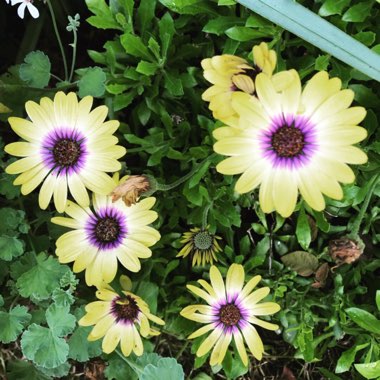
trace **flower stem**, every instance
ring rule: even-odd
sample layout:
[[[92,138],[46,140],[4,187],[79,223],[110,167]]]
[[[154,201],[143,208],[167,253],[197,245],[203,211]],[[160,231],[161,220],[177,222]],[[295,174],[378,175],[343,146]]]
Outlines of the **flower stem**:
[[[178,186],[186,181],[190,178],[199,170],[201,166],[208,161],[213,159],[216,155],[217,154],[213,153],[201,162],[193,167],[193,169],[189,172],[183,177],[182,177],[170,184],[165,184],[157,183],[156,186],[156,190],[163,191],[167,191],[172,189]]]
[[[208,215],[210,209],[213,204],[212,200],[209,204],[207,204],[203,211],[202,218],[202,230],[205,230],[207,225]]]
[[[68,69],[66,57],[62,42],[60,36],[56,21],[56,20],[53,8],[51,4],[50,0],[46,0],[51,15],[53,26],[57,39],[60,48],[63,61],[65,75],[65,79],[67,82],[68,78]]]
[[[366,195],[365,199],[359,212],[358,216],[353,224],[351,231],[351,232],[348,236],[354,240],[358,238],[359,236],[359,232],[360,226],[368,207],[373,193],[379,181],[380,177],[380,173],[371,178],[369,185],[369,189]]]
[[[122,354],[119,350],[120,349],[116,349],[115,351],[120,357],[123,360],[138,374],[142,374],[143,372],[143,368],[135,363],[127,357]]]
[[[75,66],[77,49],[77,33],[76,29],[73,29],[74,39],[72,44],[73,50],[72,62],[71,67],[69,78],[69,82],[71,82],[73,75]]]

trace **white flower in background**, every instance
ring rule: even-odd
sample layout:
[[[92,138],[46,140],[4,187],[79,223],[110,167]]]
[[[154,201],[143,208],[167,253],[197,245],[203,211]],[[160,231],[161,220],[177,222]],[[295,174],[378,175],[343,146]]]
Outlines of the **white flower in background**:
[[[17,12],[20,18],[24,19],[25,9],[25,8],[29,8],[28,9],[33,18],[38,18],[39,16],[39,12],[37,8],[33,4],[33,0],[11,0],[11,5],[20,4],[18,8]],[[8,4],[9,1],[10,0],[6,0]]]

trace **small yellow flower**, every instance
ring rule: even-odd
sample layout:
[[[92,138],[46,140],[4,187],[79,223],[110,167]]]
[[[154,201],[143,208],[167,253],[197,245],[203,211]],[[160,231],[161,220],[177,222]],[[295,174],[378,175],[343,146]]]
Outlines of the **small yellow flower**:
[[[159,331],[155,330],[150,327],[150,321],[160,325],[165,325],[164,321],[151,313],[148,305],[138,296],[130,292],[131,288],[131,281],[126,276],[122,276],[121,281],[123,288],[122,294],[118,294],[110,286],[105,284],[97,290],[96,295],[99,300],[91,303],[85,307],[87,314],[80,319],[79,325],[84,326],[90,326],[95,325],[88,337],[89,342],[103,338],[102,345],[102,351],[108,354],[114,351],[119,343],[123,354],[128,357],[133,351],[137,356],[143,355],[143,347],[141,336],[144,337],[159,335]]]
[[[342,90],[340,78],[329,78],[328,72],[319,72],[311,78],[302,91],[299,75],[295,70],[289,70],[293,80],[283,91],[277,92],[272,81],[265,74],[258,74],[255,84],[257,97],[235,92],[232,97],[232,106],[239,117],[227,127],[222,127],[215,130],[214,135],[217,141],[214,146],[215,152],[231,157],[220,162],[216,168],[218,172],[229,175],[241,174],[234,188],[239,193],[247,193],[259,187],[259,200],[262,210],[267,213],[276,211],[284,217],[289,217],[295,209],[299,192],[311,208],[321,212],[325,207],[324,194],[333,199],[342,199],[343,193],[340,183],[352,183],[356,177],[348,164],[363,164],[367,162],[367,156],[363,151],[354,145],[366,138],[368,131],[357,125],[365,118],[366,110],[362,107],[350,107],[354,97],[354,91],[347,89]]]
[[[74,272],[86,271],[85,276],[87,285],[94,285],[99,286],[103,281],[109,283],[115,278],[119,262],[127,269],[133,272],[138,272],[141,268],[140,259],[150,257],[152,253],[149,247],[155,244],[160,238],[159,232],[148,225],[157,219],[157,213],[151,209],[156,201],[155,197],[148,197],[130,206],[126,206],[122,199],[112,202],[112,197],[93,193],[93,203],[92,208],[84,208],[72,202],[68,202],[65,211],[70,217],[53,217],[51,222],[74,229],[62,235],[56,242],[56,253],[61,263],[75,262],[73,268]],[[114,174],[113,183],[113,188],[118,185],[118,176]]]
[[[218,261],[217,257],[217,253],[222,251],[219,245],[217,240],[221,240],[221,237],[212,234],[208,232],[208,227],[202,229],[195,227],[190,230],[190,231],[183,234],[181,242],[186,243],[179,253],[178,252],[177,257],[181,257],[185,258],[190,254],[192,257],[192,266],[199,265],[204,265],[208,263],[213,264],[214,261]]]
[[[215,265],[210,268],[210,276],[211,284],[202,279],[197,281],[204,289],[191,285],[186,286],[193,293],[206,301],[208,305],[193,305],[185,307],[180,313],[184,318],[207,324],[193,333],[187,338],[193,339],[212,331],[199,347],[196,353],[198,357],[205,355],[213,348],[210,359],[210,366],[221,364],[228,348],[233,338],[239,355],[244,365],[248,366],[248,357],[244,343],[244,339],[249,350],[256,359],[261,360],[264,349],[262,341],[253,324],[271,330],[277,330],[278,326],[260,319],[256,316],[272,315],[280,310],[280,306],[273,302],[259,302],[269,294],[269,288],[265,287],[252,291],[261,280],[261,276],[255,276],[243,287],[245,280],[244,266],[237,264],[232,264],[227,273],[226,282],[224,282],[221,273]]]
[[[271,77],[276,65],[277,58],[276,54],[273,50],[269,50],[267,44],[263,42],[261,44],[253,47],[254,66],[249,65],[245,59],[232,55],[227,54],[213,57],[202,60],[201,64],[204,71],[204,77],[213,85],[203,93],[202,98],[204,100],[210,102],[209,107],[215,118],[223,121],[233,116],[235,112],[231,106],[231,96],[234,91],[241,91],[250,94],[254,94],[255,90],[255,86],[254,82],[258,73],[262,72]]]
[[[115,144],[119,141],[113,134],[119,126],[119,122],[115,120],[105,121],[109,109],[105,106],[100,106],[91,111],[93,100],[92,96],[86,96],[79,103],[76,94],[72,92],[67,95],[59,91],[55,96],[53,101],[46,97],[42,98],[38,104],[32,101],[27,101],[25,107],[30,120],[14,117],[9,117],[9,122],[13,130],[25,141],[8,144],[4,149],[9,154],[23,158],[11,164],[5,169],[8,174],[20,174],[14,181],[14,185],[21,185],[21,192],[24,196],[30,193],[42,183],[39,195],[39,205],[42,209],[46,209],[52,197],[56,208],[58,212],[63,212],[67,202],[68,192],[72,195],[76,202],[86,208],[90,201],[87,189],[97,193],[105,195],[110,193],[115,185],[112,179],[106,172],[114,172],[120,170],[122,164],[117,160],[126,153],[126,148]]]

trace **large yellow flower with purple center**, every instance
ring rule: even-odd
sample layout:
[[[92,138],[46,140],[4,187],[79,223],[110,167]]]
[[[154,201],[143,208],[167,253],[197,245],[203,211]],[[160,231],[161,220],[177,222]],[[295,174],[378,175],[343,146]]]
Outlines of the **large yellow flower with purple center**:
[[[320,72],[313,76],[302,91],[299,74],[291,69],[292,83],[279,93],[275,89],[270,79],[265,74],[259,74],[256,79],[257,98],[240,92],[232,96],[232,105],[239,117],[235,123],[214,130],[214,137],[218,140],[213,147],[216,152],[230,157],[219,163],[216,169],[223,174],[242,174],[234,187],[238,193],[247,193],[260,186],[259,199],[262,210],[267,213],[277,210],[284,218],[290,216],[296,207],[298,191],[311,208],[319,211],[325,208],[324,194],[334,199],[342,199],[343,193],[340,183],[352,183],[356,176],[347,164],[364,164],[367,160],[366,154],[354,145],[367,137],[366,129],[358,126],[367,113],[363,107],[350,107],[354,97],[353,91],[348,89],[341,90],[341,81],[337,78],[330,79],[326,72]]]
[[[265,287],[252,291],[260,281],[262,276],[254,276],[244,287],[245,275],[243,266],[238,264],[232,264],[228,270],[225,283],[216,265],[210,268],[210,278],[211,284],[204,280],[197,280],[203,289],[192,285],[187,285],[188,289],[196,295],[206,301],[208,305],[193,305],[185,307],[180,314],[186,318],[194,321],[207,324],[189,336],[189,340],[211,332],[199,347],[196,353],[198,357],[206,355],[212,349],[210,360],[210,365],[221,364],[233,339],[239,355],[244,365],[249,363],[244,341],[255,358],[261,360],[264,349],[262,341],[254,325],[271,330],[277,330],[279,326],[257,318],[257,316],[264,316],[273,314],[280,310],[280,306],[273,302],[259,302],[269,294],[269,288]]]
[[[115,278],[119,262],[127,269],[132,272],[138,272],[141,268],[140,259],[151,257],[152,253],[149,247],[155,244],[160,238],[159,232],[148,225],[157,219],[158,215],[152,208],[156,199],[152,197],[146,198],[128,207],[122,199],[112,202],[112,197],[97,194],[93,194],[93,206],[84,208],[70,201],[67,205],[65,211],[70,218],[64,217],[53,217],[51,222],[74,229],[60,236],[56,242],[56,253],[61,263],[74,262],[73,271],[77,272],[86,271],[85,278],[88,285],[100,286],[103,282],[108,283]],[[114,188],[118,185],[115,174]]]
[[[113,134],[119,126],[119,122],[115,120],[105,121],[109,109],[105,106],[100,106],[91,111],[93,98],[88,96],[78,102],[76,94],[72,92],[67,95],[59,91],[55,96],[53,101],[46,97],[42,98],[38,104],[29,100],[25,106],[30,120],[14,117],[9,117],[9,122],[13,130],[26,141],[8,144],[5,148],[6,152],[15,156],[24,157],[6,167],[6,172],[10,174],[20,174],[14,181],[14,185],[21,185],[21,192],[25,195],[30,193],[42,183],[39,195],[39,204],[42,209],[46,209],[52,197],[56,208],[58,212],[64,212],[69,191],[76,202],[84,207],[88,206],[90,201],[86,188],[94,192],[105,195],[110,193],[114,186],[112,179],[106,172],[114,172],[120,170],[122,164],[117,160],[126,153],[126,148],[116,145],[119,141]]]

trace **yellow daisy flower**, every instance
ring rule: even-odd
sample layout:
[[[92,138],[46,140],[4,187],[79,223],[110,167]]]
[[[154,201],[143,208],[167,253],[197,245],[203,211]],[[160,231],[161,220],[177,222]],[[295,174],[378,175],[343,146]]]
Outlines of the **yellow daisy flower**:
[[[103,281],[109,283],[115,278],[118,266],[118,261],[127,269],[132,272],[137,272],[141,269],[140,258],[150,258],[152,253],[149,247],[155,244],[160,238],[159,232],[148,225],[156,220],[158,216],[156,212],[151,210],[156,201],[154,197],[146,198],[129,207],[120,199],[113,203],[112,196],[93,194],[93,208],[84,208],[68,200],[65,212],[71,217],[53,217],[51,222],[74,229],[62,235],[56,242],[56,253],[61,263],[68,263],[74,261],[73,272],[85,271],[86,284],[99,286]],[[118,186],[117,175],[112,187]]]
[[[103,338],[102,345],[102,351],[108,354],[114,351],[119,343],[123,354],[128,357],[132,352],[138,356],[143,355],[143,344],[140,336],[145,337],[159,335],[159,331],[155,330],[150,327],[150,321],[160,325],[165,325],[164,321],[151,313],[148,305],[138,296],[130,292],[132,287],[124,288],[121,295],[117,293],[109,286],[105,285],[96,291],[96,295],[99,300],[88,304],[85,309],[87,313],[79,321],[79,325],[84,326],[90,326],[95,325],[88,337],[89,342]]]
[[[257,316],[271,315],[280,310],[280,306],[273,302],[258,303],[269,294],[269,287],[264,287],[251,292],[261,280],[261,276],[255,276],[243,287],[245,279],[244,266],[237,264],[232,264],[228,270],[225,284],[217,266],[210,267],[210,276],[211,284],[202,279],[197,281],[204,289],[191,285],[186,285],[189,290],[206,301],[208,305],[193,305],[185,307],[180,314],[187,319],[206,324],[188,337],[190,340],[211,332],[198,348],[196,355],[200,357],[206,354],[213,348],[210,359],[210,366],[221,364],[233,337],[239,355],[244,365],[248,366],[248,358],[244,341],[255,358],[261,360],[264,349],[262,341],[253,324],[271,330],[277,330],[278,326],[274,324],[261,320]]]
[[[53,195],[55,206],[58,212],[63,212],[66,204],[69,191],[77,203],[84,207],[88,206],[90,201],[86,188],[94,192],[105,195],[112,191],[114,184],[111,178],[104,172],[114,172],[120,170],[121,166],[118,159],[126,153],[126,148],[116,145],[118,140],[113,134],[119,126],[119,122],[115,120],[105,122],[108,111],[107,106],[100,106],[91,111],[93,98],[88,96],[78,102],[76,94],[72,92],[67,95],[59,91],[55,96],[53,101],[46,97],[42,98],[39,104],[29,100],[25,106],[30,120],[14,117],[9,117],[9,122],[13,130],[26,141],[12,143],[5,146],[5,151],[9,154],[23,158],[11,164],[5,169],[8,174],[20,174],[13,183],[21,186],[21,191],[23,195],[29,194],[42,183],[39,195],[39,205],[42,209],[46,209]]]
[[[176,257],[181,257],[186,258],[190,253],[192,257],[192,266],[199,265],[204,265],[208,263],[213,264],[214,261],[218,261],[217,257],[217,253],[222,251],[219,245],[217,240],[221,240],[221,237],[212,234],[208,232],[208,227],[201,229],[197,227],[191,229],[183,234],[181,242],[186,243],[177,255]]]
[[[290,216],[295,208],[299,191],[310,207],[319,211],[325,208],[324,194],[334,199],[342,199],[343,192],[338,182],[352,183],[356,177],[347,164],[364,164],[367,160],[366,154],[357,147],[351,145],[362,141],[367,135],[366,130],[358,125],[365,118],[366,110],[361,107],[350,107],[355,94],[349,89],[341,90],[341,81],[337,78],[330,79],[326,72],[320,72],[313,76],[302,91],[299,75],[295,70],[291,70],[293,82],[280,93],[276,92],[272,82],[266,75],[259,74],[256,79],[257,98],[243,93],[233,95],[232,105],[239,116],[239,122],[232,126],[219,128],[214,131],[214,137],[218,140],[213,147],[216,152],[230,157],[219,163],[216,168],[218,172],[229,175],[243,173],[237,181],[235,188],[238,193],[247,193],[260,185],[259,200],[262,210],[267,213],[275,210],[284,217]]]
[[[231,106],[231,96],[234,91],[242,91],[249,94],[254,94],[255,90],[254,80],[258,73],[262,72],[271,77],[275,68],[277,60],[275,51],[268,49],[268,45],[263,42],[261,44],[253,47],[254,67],[250,66],[245,59],[232,55],[225,54],[202,60],[201,64],[204,71],[204,76],[213,86],[206,90],[202,96],[203,100],[210,102],[209,108],[213,113],[214,117],[221,120],[225,120],[232,116],[235,112]]]

